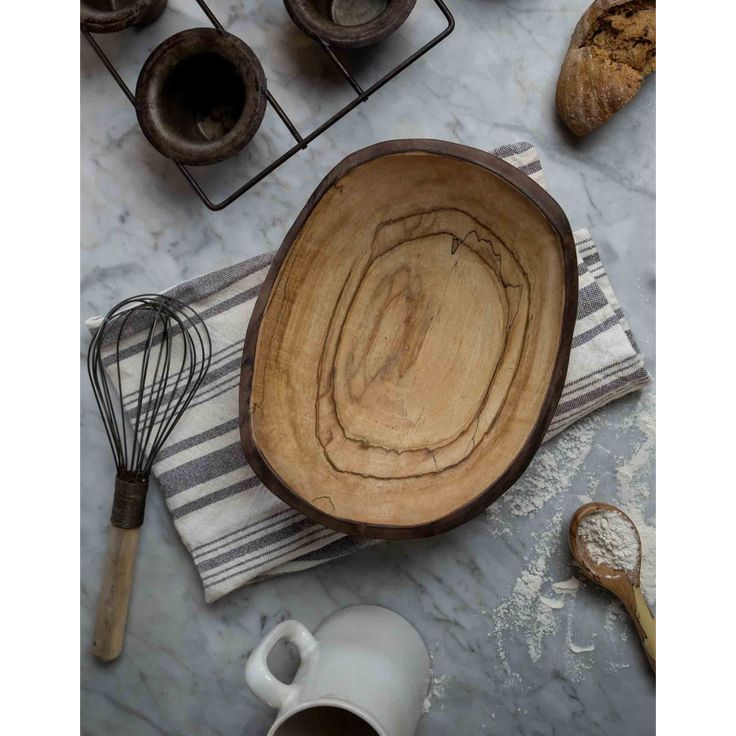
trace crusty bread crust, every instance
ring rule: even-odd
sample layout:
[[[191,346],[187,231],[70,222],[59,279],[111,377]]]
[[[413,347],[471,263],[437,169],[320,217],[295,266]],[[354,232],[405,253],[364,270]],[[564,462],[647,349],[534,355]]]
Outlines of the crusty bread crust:
[[[578,136],[584,136],[597,128],[637,94],[644,77],[656,68],[656,0],[596,0],[583,15],[574,30],[569,48],[558,79],[556,102],[558,113],[569,129]]]

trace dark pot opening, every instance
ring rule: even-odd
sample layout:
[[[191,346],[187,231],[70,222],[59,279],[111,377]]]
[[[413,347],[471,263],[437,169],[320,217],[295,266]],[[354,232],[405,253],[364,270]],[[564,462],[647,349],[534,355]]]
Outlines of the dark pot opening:
[[[253,52],[242,40],[231,34],[213,29],[199,28],[180,32],[169,38],[153,51],[142,68],[136,90],[136,109],[142,130],[151,143],[163,154],[184,164],[205,165],[225,160],[239,151],[252,139],[264,116],[266,104],[266,79],[259,61]]]
[[[246,88],[243,80],[230,61],[213,52],[203,52],[185,59],[173,69],[160,89],[159,100],[162,121],[177,134],[193,142],[219,140],[234,128],[243,113],[246,101]]]

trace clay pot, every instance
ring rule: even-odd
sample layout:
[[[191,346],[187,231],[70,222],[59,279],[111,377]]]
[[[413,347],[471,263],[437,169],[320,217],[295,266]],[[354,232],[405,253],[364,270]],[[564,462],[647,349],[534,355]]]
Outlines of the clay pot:
[[[250,47],[234,35],[210,28],[197,28],[181,32],[167,39],[152,52],[141,70],[136,89],[136,110],[140,126],[151,144],[164,155],[181,163],[197,165],[211,164],[227,159],[242,149],[254,136],[264,116],[266,104],[266,78],[260,63]]]
[[[139,27],[147,25],[157,19],[162,14],[168,0],[80,0],[81,28],[86,31],[100,33],[108,33],[117,32],[133,26]]]
[[[314,38],[323,40],[332,46],[344,48],[355,48],[369,46],[383,40],[399,28],[407,18],[415,6],[416,0],[385,0],[385,9],[380,13],[381,4],[372,0],[371,5],[377,7],[379,14],[366,22],[362,22],[364,9],[370,10],[368,5],[360,6],[354,1],[346,0],[284,0],[285,7],[295,24],[305,33]]]

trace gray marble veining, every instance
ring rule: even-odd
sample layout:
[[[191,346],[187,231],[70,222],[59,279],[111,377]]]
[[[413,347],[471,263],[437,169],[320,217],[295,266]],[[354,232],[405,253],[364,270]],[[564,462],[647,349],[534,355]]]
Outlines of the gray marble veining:
[[[605,593],[585,584],[574,596],[555,596],[550,584],[571,576],[564,525],[582,496],[637,504],[650,526],[654,518],[653,391],[619,401],[545,446],[523,480],[486,514],[442,537],[414,542],[381,544],[320,568],[257,584],[206,607],[195,571],[172,526],[154,484],[150,494],[123,658],[108,667],[93,661],[87,649],[101,569],[114,469],[89,388],[82,370],[82,725],[85,734],[265,734],[273,713],[247,692],[242,671],[245,657],[266,630],[289,616],[313,626],[335,609],[358,602],[378,603],[399,611],[415,624],[432,650],[435,683],[418,734],[594,734],[638,736],[654,732],[654,683],[632,628]],[[80,336],[82,356],[89,342],[81,321],[133,293],[161,290],[181,280],[277,247],[307,197],[329,169],[352,150],[389,138],[434,136],[488,149],[517,140],[530,140],[539,148],[551,192],[564,207],[574,228],[589,227],[650,370],[654,375],[654,262],[655,80],[650,77],[637,99],[594,135],[576,142],[558,121],[554,108],[554,84],[570,35],[588,0],[447,0],[458,26],[446,41],[226,211],[214,214],[204,209],[173,166],[150,147],[138,129],[133,111],[90,49],[82,43],[82,267]],[[349,91],[327,66],[318,49],[294,29],[278,0],[212,0],[211,4],[228,29],[244,37],[261,58],[273,92],[303,130],[311,130],[349,99]],[[169,0],[169,10],[150,28],[100,39],[131,85],[149,50],[171,33],[206,22],[193,0]],[[242,157],[201,174],[214,197],[223,194],[291,144],[274,116],[268,113],[263,127]],[[412,44],[416,47],[440,28],[443,21],[430,0],[420,0],[407,25],[380,48],[361,53],[357,59],[360,81],[368,82]],[[558,610],[524,598],[523,580],[542,576],[540,595],[564,601]],[[596,645],[593,652],[573,653],[569,644]]]

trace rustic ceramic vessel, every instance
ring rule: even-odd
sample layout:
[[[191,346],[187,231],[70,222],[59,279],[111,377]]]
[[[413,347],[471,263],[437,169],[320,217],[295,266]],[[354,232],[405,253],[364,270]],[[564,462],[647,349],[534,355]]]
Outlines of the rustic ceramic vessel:
[[[211,164],[227,159],[242,149],[254,136],[264,116],[266,104],[266,80],[261,64],[251,49],[235,35],[209,28],[197,28],[181,32],[167,39],[152,52],[141,70],[136,89],[136,111],[141,128],[151,144],[164,155],[178,162],[193,165]]]
[[[81,26],[83,30],[98,33],[108,33],[117,32],[133,26],[139,27],[144,26],[156,20],[162,13],[168,0],[80,0]]]
[[[387,0],[384,10],[366,22],[361,22],[364,18],[363,12],[369,12],[368,18],[372,15],[369,8],[364,10],[345,0],[284,0],[285,7],[295,24],[305,33],[314,38],[323,40],[332,46],[344,48],[355,48],[373,45],[386,38],[399,28],[407,18],[416,4],[416,0]],[[370,5],[380,8],[373,0]]]

